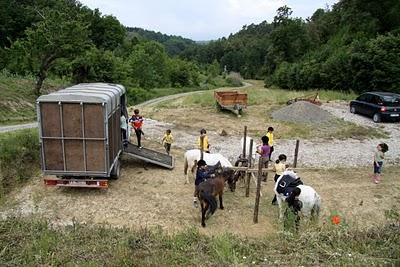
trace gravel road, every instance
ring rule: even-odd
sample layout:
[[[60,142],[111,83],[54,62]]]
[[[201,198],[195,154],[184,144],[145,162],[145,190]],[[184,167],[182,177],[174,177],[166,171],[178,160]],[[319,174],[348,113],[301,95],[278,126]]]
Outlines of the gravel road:
[[[298,161],[298,167],[319,167],[324,168],[365,166],[372,165],[373,153],[378,143],[383,142],[388,144],[389,150],[386,154],[386,164],[394,165],[400,163],[400,123],[383,123],[375,124],[371,119],[349,113],[347,103],[327,103],[322,105],[322,108],[338,118],[364,126],[379,128],[391,134],[388,139],[359,140],[355,139],[339,140],[324,140],[320,139],[306,140],[301,140],[300,145]],[[187,129],[180,129],[172,124],[168,124],[154,120],[146,119],[145,124],[146,138],[155,139],[159,139],[167,128],[172,128],[176,142],[172,145],[186,150],[194,148],[197,137],[197,132],[187,132]],[[240,141],[241,137],[237,136],[221,136],[216,132],[208,131],[209,140],[212,145],[212,153],[221,153],[227,157],[233,163],[241,152]],[[274,156],[276,157],[282,153],[288,155],[288,162],[293,162],[295,145],[296,140],[276,140]]]

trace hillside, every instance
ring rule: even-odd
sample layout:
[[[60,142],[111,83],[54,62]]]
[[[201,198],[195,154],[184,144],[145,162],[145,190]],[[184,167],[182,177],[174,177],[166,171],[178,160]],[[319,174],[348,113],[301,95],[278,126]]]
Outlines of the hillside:
[[[190,39],[184,38],[180,36],[170,35],[164,34],[162,33],[135,27],[126,27],[128,36],[135,37],[139,39],[146,40],[150,40],[158,42],[164,45],[166,50],[169,55],[173,56],[178,55],[190,47],[196,45],[196,42]]]
[[[287,89],[305,89],[320,88],[338,90],[352,90],[360,92],[371,90],[400,91],[400,70],[397,65],[400,60],[400,2],[396,0],[373,1],[369,0],[341,0],[330,8],[315,10],[312,16],[306,19],[293,17],[291,8],[287,6],[280,7],[271,23],[266,21],[259,24],[244,25],[242,30],[226,38],[222,38],[207,45],[188,49],[183,54],[186,58],[203,63],[210,63],[216,60],[230,71],[240,72],[245,79],[265,79],[266,85],[274,85]]]
[[[0,74],[0,124],[17,123],[36,120],[36,111],[35,102],[37,97],[34,93],[33,89],[36,81],[33,78],[19,77]],[[66,85],[64,81],[47,79],[44,85],[44,93],[53,91]]]

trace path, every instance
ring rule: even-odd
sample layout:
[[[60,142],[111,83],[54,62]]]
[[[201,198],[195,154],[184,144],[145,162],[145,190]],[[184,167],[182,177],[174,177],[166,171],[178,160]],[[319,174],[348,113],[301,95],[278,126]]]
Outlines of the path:
[[[38,125],[37,121],[32,123],[22,124],[6,126],[0,126],[0,133],[8,132],[23,129],[36,128]]]

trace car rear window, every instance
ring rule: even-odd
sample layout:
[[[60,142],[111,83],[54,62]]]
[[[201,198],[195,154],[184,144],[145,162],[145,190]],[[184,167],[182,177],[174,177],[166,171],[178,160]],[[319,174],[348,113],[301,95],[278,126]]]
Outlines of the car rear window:
[[[385,106],[400,106],[400,97],[392,96],[383,96],[383,101]]]

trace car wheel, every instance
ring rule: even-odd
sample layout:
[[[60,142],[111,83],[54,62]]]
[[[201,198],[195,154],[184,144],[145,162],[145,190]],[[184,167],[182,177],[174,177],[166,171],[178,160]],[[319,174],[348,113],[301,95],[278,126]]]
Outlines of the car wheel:
[[[375,123],[377,123],[381,122],[381,115],[377,113],[376,112],[373,116],[373,118],[372,118]]]
[[[351,106],[350,108],[350,112],[354,114],[356,114],[356,111],[355,106]]]

